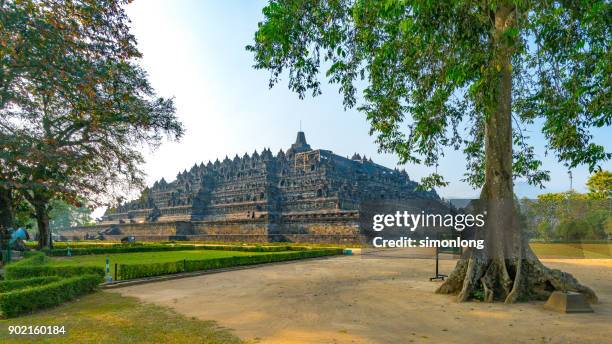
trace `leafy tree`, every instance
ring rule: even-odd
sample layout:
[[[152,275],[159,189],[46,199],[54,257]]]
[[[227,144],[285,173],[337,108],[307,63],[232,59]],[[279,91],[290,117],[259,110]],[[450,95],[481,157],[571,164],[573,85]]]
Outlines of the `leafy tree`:
[[[596,192],[591,186],[589,193],[583,194],[572,191],[557,193],[547,193],[538,195],[537,200],[522,200],[521,207],[525,212],[528,233],[536,232],[536,238],[548,240],[600,240],[606,238],[606,222],[612,215],[611,210],[612,200],[604,196],[606,192],[605,187],[598,187]],[[598,175],[602,172],[597,172],[591,176],[587,182],[587,186],[593,185],[593,180],[602,180]],[[606,183],[599,183],[600,186]]]
[[[5,190],[16,191],[31,204],[36,216],[39,233],[39,247],[50,247],[49,216],[55,199],[77,206],[84,200],[93,205],[106,204],[129,187],[141,187],[144,173],[138,168],[143,158],[138,148],[145,146],[156,147],[164,137],[180,138],[184,127],[176,120],[173,100],[157,97],[144,71],[136,64],[141,55],[137,49],[135,39],[129,32],[129,22],[123,7],[128,0],[81,0],[75,1],[53,0],[0,1],[0,178],[0,186]]]
[[[14,219],[14,215],[13,194],[11,190],[0,188],[0,237],[5,230],[13,226]]]
[[[52,231],[70,227],[91,225],[95,223],[91,217],[92,210],[87,207],[75,207],[75,206],[59,200],[51,200],[51,210],[49,214],[50,220],[50,228]]]
[[[600,170],[595,173],[591,175],[587,182],[588,194],[590,198],[599,199],[612,199],[612,172],[605,170]]]
[[[13,202],[14,210],[14,217],[13,228],[17,228],[21,227],[25,228],[29,230],[37,230],[37,226],[34,211],[31,205],[18,193],[16,193],[16,197]]]
[[[537,232],[539,237],[545,240],[549,240],[554,239],[555,235],[554,237],[553,227],[550,222],[546,221],[543,221],[538,224],[537,228]]]
[[[466,156],[466,181],[482,189],[481,198],[488,213],[487,229],[478,233],[486,238],[487,250],[469,250],[458,263],[454,271],[437,292],[458,294],[459,301],[469,300],[474,291],[483,289],[486,302],[498,299],[510,303],[519,299],[541,299],[550,295],[550,288],[582,292],[593,302],[597,298],[592,290],[580,284],[569,274],[555,272],[543,266],[528,246],[517,220],[513,195],[513,178],[521,177],[538,186],[549,178],[529,143],[525,128],[539,126],[548,141],[547,148],[569,167],[585,164],[592,170],[612,155],[591,140],[590,128],[608,126],[612,121],[610,106],[610,22],[612,7],[608,1],[512,1],[332,0],[271,0],[263,10],[264,17],[248,50],[254,52],[255,68],[271,71],[270,87],[287,75],[289,88],[304,97],[308,91],[314,96],[320,93],[320,72],[323,68],[328,81],[338,85],[345,107],[357,106],[371,124],[371,132],[382,150],[396,153],[401,161],[436,166],[446,147],[463,151]],[[445,185],[444,177],[435,173],[422,180],[425,186]]]
[[[558,226],[557,230],[561,238],[566,241],[574,241],[581,240],[586,238],[591,239],[589,236],[593,234],[593,229],[591,225],[587,222],[583,220],[579,219],[571,219],[569,220],[563,220]]]

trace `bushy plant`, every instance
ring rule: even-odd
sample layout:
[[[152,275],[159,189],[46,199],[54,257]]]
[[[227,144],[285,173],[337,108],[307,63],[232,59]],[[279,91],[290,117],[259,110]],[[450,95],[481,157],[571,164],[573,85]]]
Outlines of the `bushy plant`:
[[[42,264],[43,265],[23,265],[19,266],[15,265],[8,265],[5,269],[5,277],[7,280],[12,279],[21,279],[45,276],[50,276],[69,277],[90,274],[94,274],[103,277],[105,273],[104,269],[102,267],[92,266],[54,266]]]
[[[37,286],[46,284],[58,281],[61,279],[59,276],[44,276],[42,277],[36,277],[24,279],[6,280],[0,281],[0,293],[21,289],[28,287]]]
[[[247,265],[259,264],[325,256],[342,254],[343,249],[337,248],[332,249],[302,250],[293,252],[275,253],[261,255],[226,257],[212,259],[198,260],[183,260],[175,262],[147,264],[123,264],[119,265],[119,277],[124,280],[131,279],[156,276],[176,273],[216,269]]]
[[[40,265],[45,263],[48,262],[48,258],[46,257],[44,253],[38,252],[28,252],[24,259],[10,263],[7,267],[9,266],[12,267],[31,266],[36,265]]]
[[[588,222],[581,219],[572,219],[570,220],[565,220],[561,221],[557,228],[557,231],[561,238],[567,241],[581,240],[585,238],[592,239],[591,237],[593,230],[592,226]]]
[[[77,296],[94,290],[97,285],[101,282],[104,275],[104,268],[89,266],[53,266],[46,264],[49,260],[43,253],[35,252],[20,261],[9,264],[5,267],[5,280],[0,283],[0,310],[4,317],[11,317],[38,309],[50,307],[60,304]]]
[[[3,293],[0,293],[0,311],[4,317],[13,317],[39,309],[55,306],[89,292],[94,291],[101,281],[101,276],[89,274],[64,279],[43,285],[24,288]]]

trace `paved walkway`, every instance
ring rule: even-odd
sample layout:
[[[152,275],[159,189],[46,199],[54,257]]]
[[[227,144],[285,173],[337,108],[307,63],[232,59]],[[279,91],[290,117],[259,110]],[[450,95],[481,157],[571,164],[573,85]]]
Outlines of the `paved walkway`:
[[[216,320],[220,326],[232,328],[237,335],[249,342],[262,343],[488,343],[609,343],[609,332],[612,321],[612,260],[553,260],[544,262],[550,266],[574,273],[577,278],[596,290],[601,300],[600,304],[593,306],[596,313],[566,315],[544,310],[541,303],[517,304],[513,305],[474,303],[456,303],[451,296],[437,295],[433,293],[439,282],[428,282],[433,273],[435,261],[430,259],[382,258],[363,258],[359,256],[346,256],[332,259],[305,261],[154,283],[122,288],[111,291],[170,307],[183,314],[205,320]],[[444,259],[440,264],[441,273],[449,273],[456,262]]]

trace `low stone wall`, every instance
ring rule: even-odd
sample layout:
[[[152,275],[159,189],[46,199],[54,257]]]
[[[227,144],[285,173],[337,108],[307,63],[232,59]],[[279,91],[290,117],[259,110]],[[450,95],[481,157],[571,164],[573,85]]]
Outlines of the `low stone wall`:
[[[118,241],[123,237],[128,236],[158,238],[153,240],[168,240],[168,237],[177,235],[177,233],[190,234],[191,227],[188,222],[157,222],[153,223],[133,223],[106,225],[85,226],[79,227],[73,227],[59,231],[59,235],[69,240],[83,240],[86,234],[97,236],[99,232],[109,230],[112,228],[118,228],[121,234],[108,235],[110,234],[103,234],[106,240]],[[188,229],[185,229],[186,224]]]
[[[99,232],[114,228],[118,228],[122,234],[103,234],[106,241],[119,241],[126,236],[134,236],[137,241],[195,240],[202,241],[227,242],[284,242],[307,243],[358,243],[363,242],[357,219],[353,216],[330,216],[322,217],[310,216],[297,218],[285,218],[279,223],[271,223],[266,219],[243,219],[212,221],[135,223],[107,225],[99,225],[87,227],[73,227],[59,232],[67,240],[83,240],[86,234],[97,236]]]

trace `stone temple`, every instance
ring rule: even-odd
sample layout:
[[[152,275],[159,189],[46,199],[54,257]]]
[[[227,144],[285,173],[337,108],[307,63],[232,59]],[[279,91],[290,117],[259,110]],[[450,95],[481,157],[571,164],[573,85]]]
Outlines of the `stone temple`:
[[[410,180],[406,172],[387,168],[357,154],[348,159],[328,150],[314,149],[307,143],[304,132],[299,131],[294,143],[285,151],[281,150],[275,155],[268,149],[248,155],[194,165],[191,169],[180,172],[172,183],[162,179],[143,191],[139,198],[107,211],[97,226],[66,229],[61,234],[67,238],[75,239],[103,233],[107,240],[132,235],[143,240],[164,240],[175,239],[225,241],[357,242],[364,231],[359,226],[360,209],[364,202],[386,199],[394,200],[439,199],[435,191],[416,191],[417,183]]]

